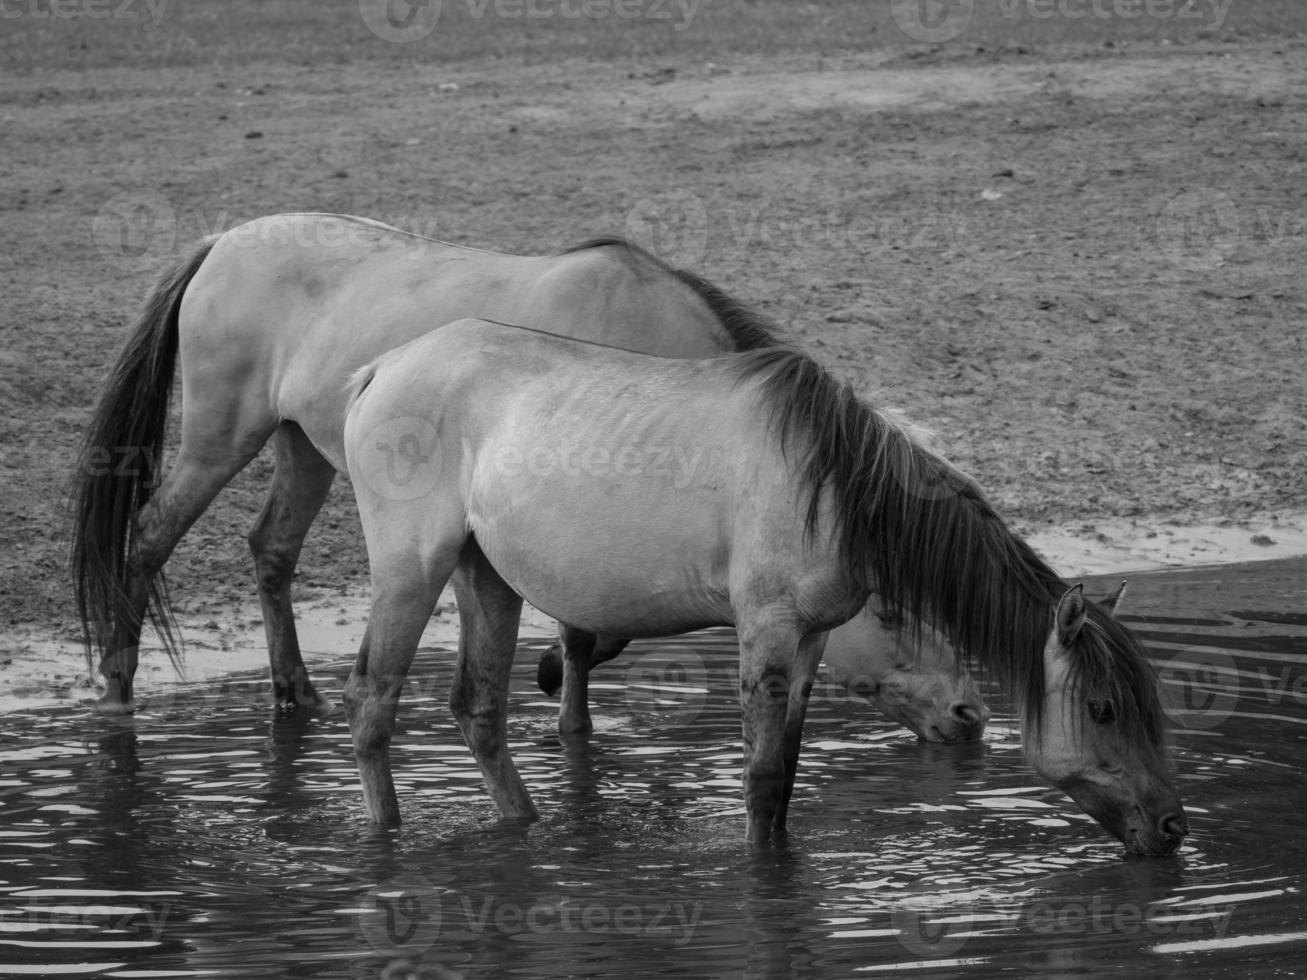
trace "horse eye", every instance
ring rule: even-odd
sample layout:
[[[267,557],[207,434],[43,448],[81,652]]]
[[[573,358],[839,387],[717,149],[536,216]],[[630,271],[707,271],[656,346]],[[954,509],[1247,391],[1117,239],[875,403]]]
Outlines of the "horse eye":
[[[1088,713],[1093,721],[1097,724],[1106,724],[1112,722],[1115,716],[1113,703],[1109,700],[1089,700],[1087,704]]]
[[[882,628],[889,629],[899,629],[901,625],[901,620],[897,617],[889,613],[878,611],[875,614],[878,621]]]

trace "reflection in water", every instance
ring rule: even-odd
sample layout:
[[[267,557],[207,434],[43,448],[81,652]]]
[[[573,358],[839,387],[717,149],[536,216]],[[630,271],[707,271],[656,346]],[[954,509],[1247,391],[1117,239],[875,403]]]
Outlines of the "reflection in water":
[[[534,649],[519,657],[511,727],[514,754],[544,816],[534,825],[499,823],[444,705],[451,665],[445,652],[420,653],[393,754],[406,823],[400,830],[372,830],[363,822],[344,718],[272,715],[260,698],[196,691],[125,723],[53,711],[14,716],[0,744],[0,975],[38,972],[109,976],[422,977],[593,975],[777,977],[1024,974],[1076,977],[1114,966],[1155,977],[1302,963],[1307,945],[1302,909],[1307,849],[1299,830],[1307,754],[1307,707],[1299,696],[1307,627],[1291,622],[1166,621],[1153,617],[1140,626],[1190,726],[1176,737],[1179,775],[1195,834],[1174,859],[1128,860],[1091,820],[1025,770],[1010,712],[998,714],[985,744],[945,746],[918,743],[836,689],[817,684],[786,847],[745,846],[732,636],[720,631],[692,638],[697,675],[631,689],[617,671],[591,687],[598,730],[591,740],[558,741],[553,704],[533,691]]]

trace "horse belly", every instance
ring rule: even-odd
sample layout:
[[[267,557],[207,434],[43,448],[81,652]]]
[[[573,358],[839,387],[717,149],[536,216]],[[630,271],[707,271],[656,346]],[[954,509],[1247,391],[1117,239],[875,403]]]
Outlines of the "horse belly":
[[[538,450],[531,459],[504,453],[474,481],[468,520],[480,546],[500,575],[533,606],[566,623],[593,631],[631,637],[668,635],[731,622],[726,570],[729,551],[721,492],[702,486],[680,486],[672,468],[659,475],[651,451],[641,461],[628,452],[618,473],[617,460],[609,456],[607,473],[600,452],[570,459],[557,448],[551,456]]]

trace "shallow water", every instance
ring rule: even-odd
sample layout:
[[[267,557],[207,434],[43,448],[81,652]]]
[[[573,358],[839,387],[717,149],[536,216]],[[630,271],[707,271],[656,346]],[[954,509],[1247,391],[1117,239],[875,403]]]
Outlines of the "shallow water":
[[[809,718],[788,847],[754,850],[743,843],[738,712],[732,700],[734,647],[728,630],[636,646],[591,683],[597,731],[588,743],[563,746],[553,732],[556,704],[533,690],[537,646],[525,645],[514,671],[513,753],[544,817],[530,827],[496,822],[476,769],[444,707],[452,656],[439,650],[420,653],[393,754],[406,823],[400,831],[371,832],[363,822],[344,718],[274,718],[258,679],[153,700],[131,722],[110,722],[63,709],[5,716],[0,747],[0,975],[344,977],[555,976],[1079,976],[1117,965],[1133,977],[1295,973],[1307,966],[1307,842],[1301,830],[1307,771],[1307,632],[1301,563],[1240,571],[1146,577],[1133,584],[1137,626],[1156,659],[1185,729],[1176,732],[1176,769],[1194,833],[1173,859],[1131,859],[1090,820],[1022,767],[1012,716],[1000,706],[984,746],[923,746],[853,698],[819,683]],[[337,692],[348,665],[328,672]]]

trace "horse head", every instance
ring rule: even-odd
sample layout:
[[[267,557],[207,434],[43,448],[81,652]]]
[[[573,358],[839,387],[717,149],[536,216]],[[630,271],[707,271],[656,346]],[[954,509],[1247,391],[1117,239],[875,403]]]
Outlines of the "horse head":
[[[879,608],[874,596],[861,613],[829,634],[823,658],[831,678],[857,695],[868,697],[887,715],[927,741],[954,742],[980,739],[990,714],[968,670],[959,663],[953,649],[937,632],[924,624],[913,630],[897,616]]]
[[[1137,640],[1115,620],[1112,614],[1121,589],[1098,607],[1085,600],[1080,585],[1065,593],[1056,609],[1055,621],[1044,649],[1044,700],[1035,712],[1026,711],[1025,735],[1027,758],[1042,777],[1063,791],[1134,854],[1165,855],[1177,850],[1188,830],[1185,814],[1172,781],[1164,743],[1164,724],[1156,693],[1156,680]]]

